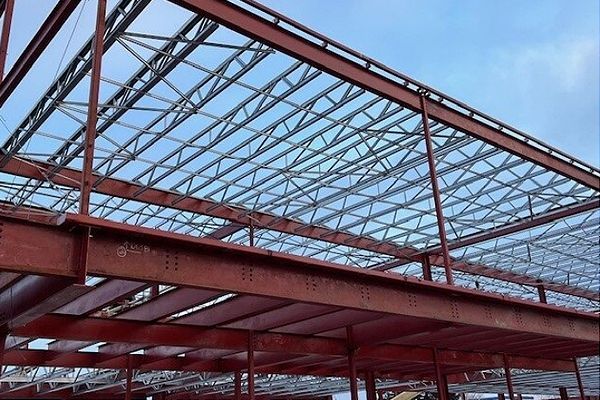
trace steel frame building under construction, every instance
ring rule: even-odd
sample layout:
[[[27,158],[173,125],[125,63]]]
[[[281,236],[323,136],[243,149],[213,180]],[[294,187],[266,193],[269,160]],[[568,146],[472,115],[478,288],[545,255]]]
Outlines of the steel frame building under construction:
[[[58,0],[23,49],[14,48],[10,39],[20,32],[12,17],[20,2],[3,0],[0,45],[0,105],[6,131],[0,163],[0,399],[295,399],[318,399],[349,391],[352,400],[364,389],[368,400],[406,391],[432,391],[444,400],[454,393],[544,394],[562,398],[598,396],[600,171],[251,0]],[[87,32],[70,37],[82,47],[59,61],[54,50],[63,48],[72,25]],[[97,22],[81,25],[79,17],[94,14]]]

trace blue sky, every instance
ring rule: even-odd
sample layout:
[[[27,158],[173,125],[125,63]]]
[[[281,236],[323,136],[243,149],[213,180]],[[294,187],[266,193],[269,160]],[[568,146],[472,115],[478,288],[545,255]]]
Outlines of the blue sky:
[[[600,2],[593,0],[535,0],[527,1],[427,0],[419,1],[397,0],[306,0],[298,1],[264,0],[265,4],[410,76],[414,77],[581,159],[598,166],[600,157],[599,72]],[[52,7],[53,2],[44,2],[42,6],[38,0],[19,0],[16,8],[8,59],[9,67]],[[94,23],[95,3],[88,1],[64,63],[72,56]],[[48,75],[54,75],[57,67],[37,65],[47,73],[30,75],[24,84],[35,90],[47,83]],[[61,38],[48,49],[57,54],[62,52],[73,21],[69,21],[69,27],[60,33]],[[1,114],[12,128],[21,116],[10,112],[8,103]],[[1,132],[3,141],[7,132]]]
[[[535,0],[527,1],[427,0],[419,1],[397,0],[311,0],[293,1],[267,0],[265,4],[315,29],[481,110],[510,124],[595,166],[599,165],[599,108],[599,26],[600,4],[597,0]]]

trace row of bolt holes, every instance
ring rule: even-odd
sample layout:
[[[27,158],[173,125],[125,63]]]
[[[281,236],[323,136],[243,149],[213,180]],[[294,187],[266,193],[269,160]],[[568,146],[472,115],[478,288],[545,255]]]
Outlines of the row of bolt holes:
[[[169,270],[172,265],[174,269],[174,271],[178,271],[178,254],[174,254],[171,258],[171,254],[167,253],[166,256],[166,270]]]

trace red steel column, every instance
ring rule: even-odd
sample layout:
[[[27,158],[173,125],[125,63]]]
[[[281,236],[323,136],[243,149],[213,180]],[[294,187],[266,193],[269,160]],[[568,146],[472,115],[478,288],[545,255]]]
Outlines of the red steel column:
[[[426,92],[420,92],[420,100],[422,111],[422,118],[429,169],[436,214],[439,233],[440,241],[446,276],[446,280],[448,284],[453,284],[453,279],[448,246],[446,238],[446,233],[442,206],[437,178],[431,135],[429,128],[427,107],[426,96]]]
[[[448,400],[447,386],[445,383],[446,381],[441,371],[438,355],[437,349],[433,348],[433,355],[434,363],[436,378],[436,383],[438,395],[438,399],[443,400]]]
[[[539,297],[539,301],[542,303],[547,303],[545,288],[543,285],[537,285],[537,288]]]
[[[249,330],[248,339],[248,378],[247,376],[248,382],[248,396],[249,400],[254,400],[255,396],[254,379],[254,339],[253,332]]]
[[[428,255],[424,255],[422,262],[423,276],[424,280],[431,281],[432,281],[431,265],[430,260]]]
[[[0,333],[0,372],[2,371],[3,363],[3,358],[5,350],[5,345],[7,334],[5,333]]]
[[[86,127],[85,134],[85,144],[81,188],[79,213],[89,215],[89,205],[91,189],[92,173],[95,141],[97,133],[96,129],[97,121],[99,89],[100,83],[101,64],[104,44],[103,41],[105,30],[106,0],[98,0],[97,14],[92,66]]]
[[[242,376],[240,371],[235,371],[234,374],[234,400],[241,400],[241,376]]]
[[[132,379],[133,373],[132,363],[132,359],[130,355],[128,355],[127,358],[126,380],[125,400],[131,400]]]
[[[366,395],[367,400],[377,400],[377,395],[375,377],[373,372],[369,371],[370,372],[367,372],[365,377]]]
[[[562,400],[569,400],[567,389],[565,387],[561,387],[559,388],[560,398]]]
[[[503,354],[505,375],[507,383],[507,387],[509,395],[509,400],[516,400],[514,394],[512,379],[508,357],[506,354]]]
[[[575,357],[573,360],[575,371],[577,382],[581,400],[583,400],[585,397],[584,389],[577,360]]]
[[[350,390],[351,400],[358,400],[357,369],[356,371],[355,356],[355,352],[353,336],[353,330],[351,326],[346,327],[348,350],[348,358],[349,376]]]
[[[6,0],[5,6],[3,23],[2,30],[2,34],[0,38],[0,83],[4,77],[9,40],[13,14],[14,6],[14,0]]]

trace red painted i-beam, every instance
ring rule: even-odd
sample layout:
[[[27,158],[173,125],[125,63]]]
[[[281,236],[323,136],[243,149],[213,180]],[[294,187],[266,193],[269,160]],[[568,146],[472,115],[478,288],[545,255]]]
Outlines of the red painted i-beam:
[[[429,129],[429,120],[427,106],[426,93],[422,92],[420,95],[420,99],[422,111],[422,118],[429,171],[434,201],[441,246],[447,284],[453,284],[453,279],[451,265],[451,261],[447,241],[443,211],[437,177],[434,154],[430,130]]]
[[[537,284],[537,288],[540,302],[543,303],[547,303],[547,301],[545,289],[544,285],[540,285],[542,284],[538,285]]]
[[[3,80],[6,63],[10,33],[12,21],[13,12],[14,8],[14,0],[6,0],[4,8],[4,16],[2,28],[2,34],[0,40],[0,83]]]
[[[43,23],[23,52],[16,61],[14,65],[0,84],[0,105],[1,107],[13,92],[56,35],[80,2],[76,0],[60,0]]]
[[[346,327],[346,332],[348,347],[348,366],[349,372],[350,394],[351,400],[358,400],[358,395],[357,374],[355,358],[356,352],[354,345],[353,330],[351,326]]]
[[[255,376],[255,371],[254,348],[254,336],[252,331],[249,331],[248,336],[248,349],[247,353],[248,363],[248,372],[247,376],[248,382],[247,388],[248,392],[248,400],[254,400],[255,396],[255,384],[254,380]]]
[[[446,380],[442,373],[437,349],[433,348],[433,357],[435,372],[436,380],[436,384],[438,395],[438,400],[448,400],[448,396]]]
[[[2,371],[3,367],[3,362],[5,350],[5,344],[7,335],[6,332],[0,332],[0,371]]]
[[[370,371],[366,373],[365,380],[365,384],[366,394],[367,400],[377,400],[377,394],[375,378],[374,373]]]
[[[428,281],[432,281],[431,263],[428,255],[425,255],[422,261],[423,279]]]
[[[98,114],[98,103],[101,68],[101,63],[103,54],[106,11],[106,0],[99,0],[98,2],[93,54],[91,77],[85,136],[84,158],[81,184],[80,203],[79,212],[86,215],[89,214],[89,204],[92,185],[92,177],[95,139],[97,134],[96,129]]]
[[[560,399],[563,400],[569,400],[567,389],[564,387],[560,387],[559,389]]]
[[[127,360],[126,377],[125,400],[131,400],[132,383],[133,371],[133,367],[131,355],[127,355]],[[104,0],[99,0],[102,1]]]
[[[241,379],[242,375],[240,371],[235,371],[234,374],[234,400],[241,400]]]
[[[575,357],[573,360],[576,377],[581,400],[584,400],[585,396],[583,384],[577,360]]]
[[[513,386],[509,360],[507,355],[505,354],[503,355],[504,363],[504,368],[507,386],[508,391],[509,395],[509,400],[516,400],[515,398]]]

